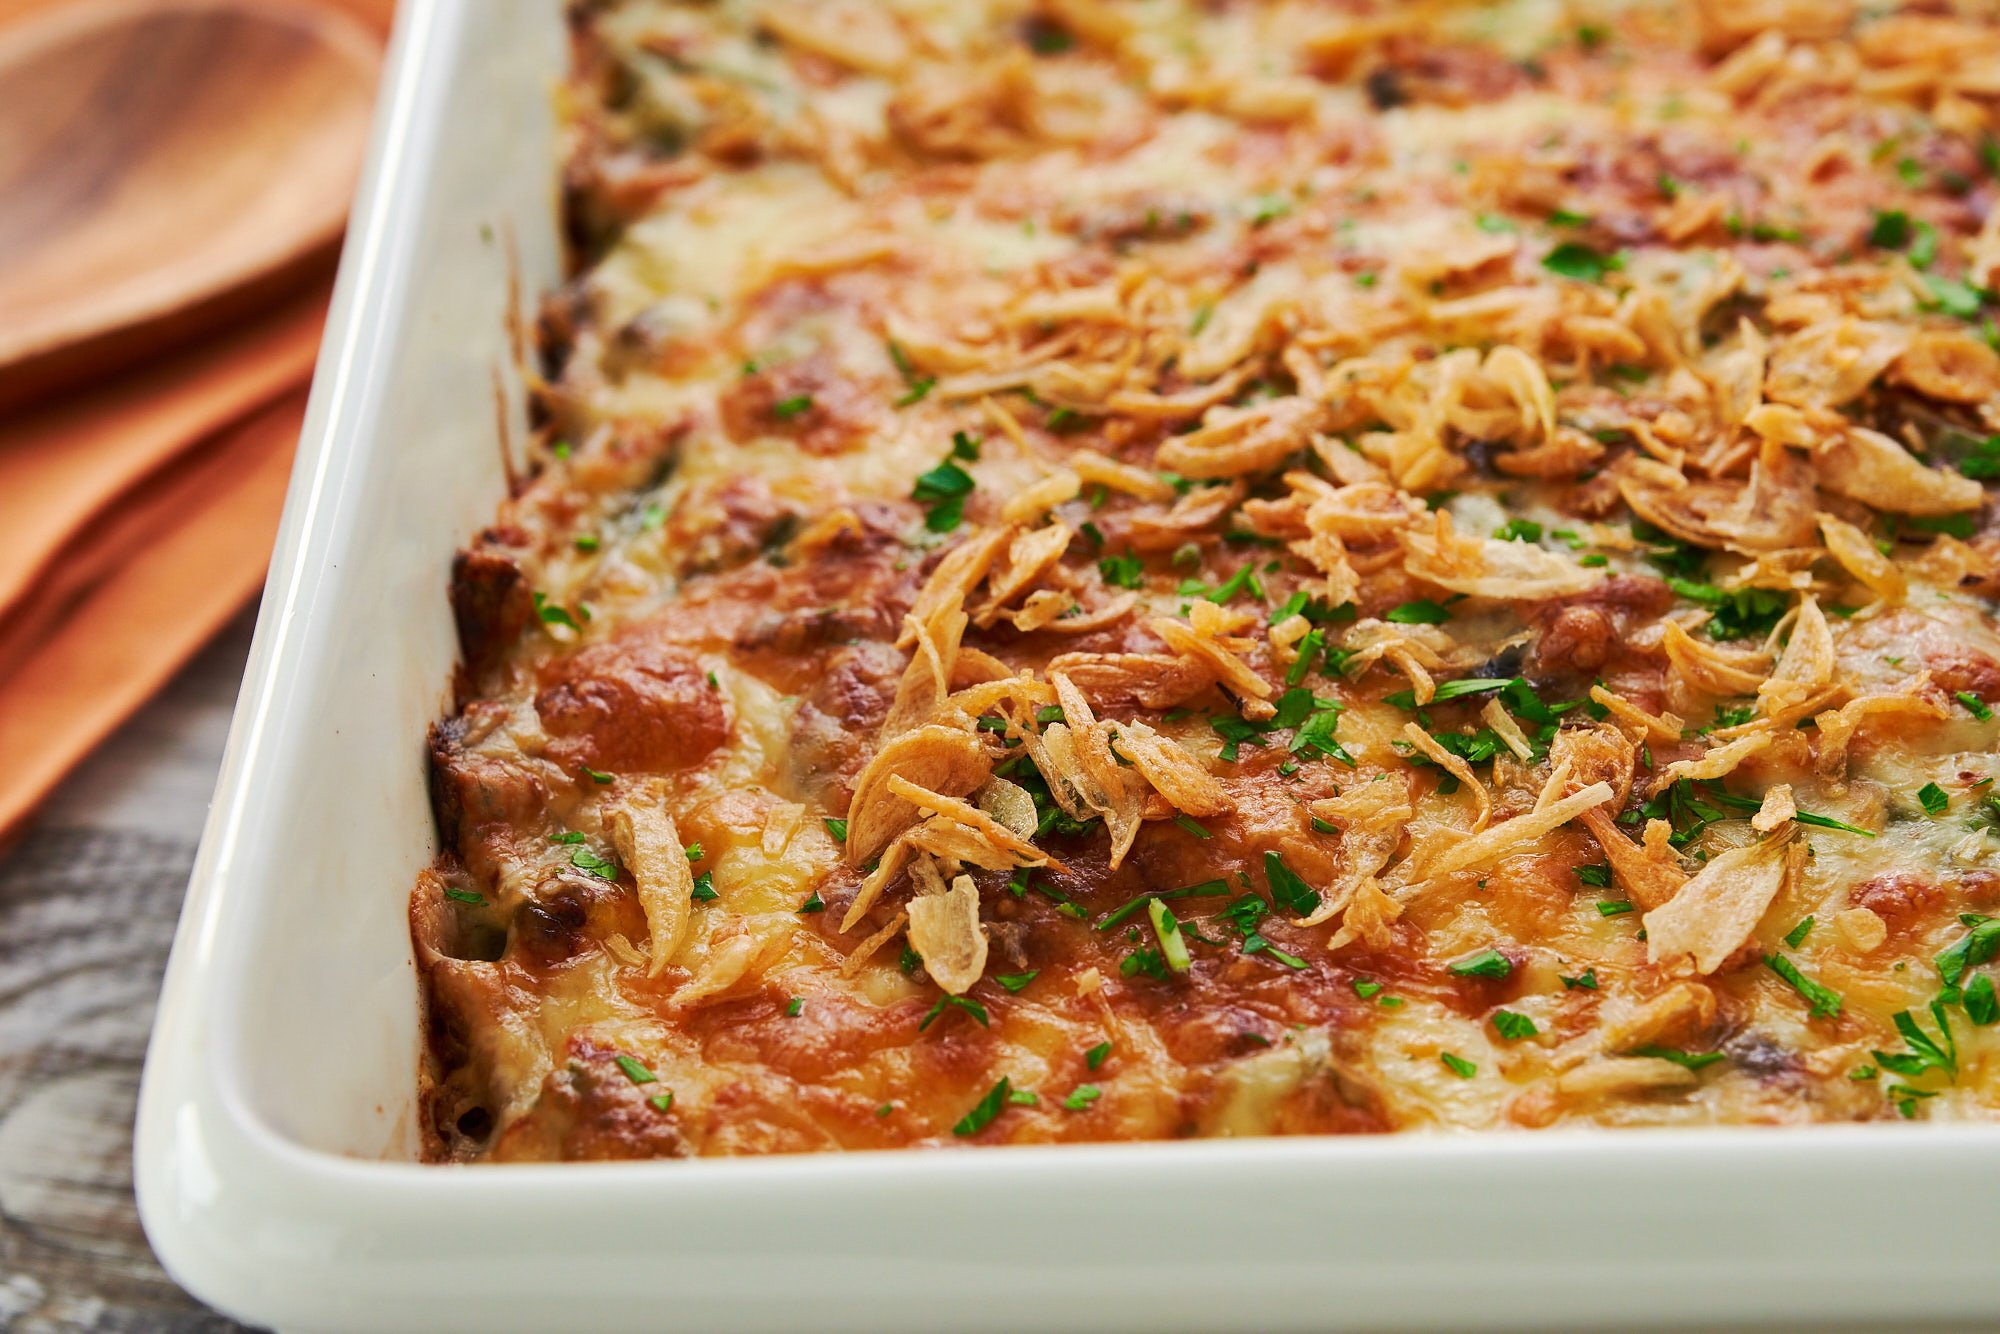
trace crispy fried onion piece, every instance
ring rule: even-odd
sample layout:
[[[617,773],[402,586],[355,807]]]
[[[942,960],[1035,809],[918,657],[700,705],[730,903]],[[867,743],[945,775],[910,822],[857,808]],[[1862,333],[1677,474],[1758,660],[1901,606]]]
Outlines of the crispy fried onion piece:
[[[1446,669],[1449,664],[1446,654],[1454,647],[1452,639],[1437,627],[1418,625],[1403,626],[1370,618],[1358,621],[1346,636],[1343,647],[1348,654],[1343,672],[1356,677],[1379,661],[1389,663],[1412,683],[1414,701],[1420,706],[1428,704],[1436,694],[1433,673]]]
[[[1142,708],[1169,709],[1207,688],[1214,678],[1201,662],[1176,655],[1127,653],[1113,654],[1061,654],[1048,662],[1049,673],[1066,673],[1088,696],[1100,700],[1128,700]]]
[[[1416,528],[1403,533],[1408,573],[1450,590],[1473,596],[1507,600],[1539,600],[1585,593],[1603,580],[1603,572],[1581,566],[1562,555],[1529,543],[1457,536],[1449,512],[1439,510],[1430,533]]]
[[[1616,883],[1643,912],[1659,906],[1671,899],[1687,879],[1668,840],[1672,827],[1664,820],[1648,821],[1642,844],[1635,844],[1618,829],[1610,811],[1601,806],[1583,813],[1578,819],[1602,848]]]
[[[1752,465],[1747,482],[1734,479],[1691,482],[1677,470],[1654,460],[1630,456],[1617,465],[1618,488],[1629,507],[1645,521],[1686,542],[1748,554],[1810,545],[1813,536],[1815,512],[1812,468],[1777,449],[1767,449]]]
[[[1004,563],[991,568],[987,575],[988,597],[973,612],[973,623],[983,628],[990,627],[1000,616],[1005,608],[1044,576],[1061,560],[1074,533],[1066,524],[1053,523],[1043,528],[1015,532],[1008,544]],[[1061,607],[1070,606],[1070,599],[1062,598]]]
[[[898,649],[908,649],[918,641],[917,627],[930,622],[940,613],[949,609],[962,608],[966,600],[1007,548],[1016,531],[1010,526],[1002,525],[972,535],[948,552],[933,570],[915,599],[896,643]]]
[[[1662,624],[1662,647],[1676,676],[1686,685],[1703,693],[1720,696],[1754,695],[1764,683],[1770,655],[1764,651],[1730,649],[1696,640],[1677,622],[1665,620]]]
[[[689,982],[676,991],[670,1001],[677,1008],[691,1008],[723,996],[779,957],[789,945],[793,924],[770,916],[758,916],[723,925],[711,936],[705,956],[694,966]]]
[[[1130,849],[1142,822],[1147,786],[1120,763],[1112,747],[1114,727],[1097,719],[1082,691],[1065,675],[1052,675],[1052,679],[1065,719],[1044,729],[1042,750],[1059,770],[1065,783],[1082,797],[1084,803],[1103,816],[1111,840],[1110,869],[1117,869]],[[1058,780],[1045,772],[1053,791]]]
[[[1176,492],[1171,484],[1154,472],[1115,460],[1091,450],[1081,449],[1073,453],[1068,461],[1068,467],[1086,484],[1100,486],[1134,496],[1141,500],[1159,503],[1172,502]]]
[[[995,776],[987,779],[973,794],[977,807],[1023,840],[1032,840],[1039,826],[1039,818],[1032,795],[1024,788],[1006,779]]]
[[[1385,778],[1380,781],[1351,784],[1341,795],[1312,802],[1312,814],[1341,828],[1341,867],[1316,909],[1300,925],[1316,925],[1343,913],[1342,925],[1328,941],[1327,950],[1334,951],[1359,938],[1373,948],[1386,948],[1392,943],[1388,929],[1401,914],[1401,907],[1380,883],[1379,877],[1394,856],[1413,815],[1404,782]]]
[[[1610,717],[1637,736],[1664,742],[1677,742],[1683,734],[1686,722],[1672,713],[1652,714],[1631,701],[1595,683],[1589,693],[1590,699],[1606,710]]]
[[[1613,790],[1612,806],[1621,807],[1630,793],[1638,747],[1620,729],[1607,722],[1565,727],[1557,733],[1550,746],[1550,762],[1553,768],[1569,768],[1571,785],[1580,786],[1599,781],[1609,782]]]
[[[1819,485],[1827,491],[1865,503],[1875,509],[1920,516],[1937,516],[1978,508],[1984,500],[1982,484],[1957,473],[1933,468],[1916,458],[1890,437],[1857,426],[1821,440],[1815,448]]]
[[[926,973],[948,994],[961,995],[982,977],[988,954],[988,941],[979,919],[980,897],[971,877],[960,874],[943,894],[920,894],[908,902],[908,936],[912,948],[922,957]]]
[[[1145,623],[1178,657],[1201,666],[1212,678],[1242,700],[1244,716],[1269,716],[1270,705],[1266,703],[1260,712],[1255,706],[1269,699],[1274,688],[1237,655],[1253,647],[1255,641],[1226,633],[1232,624],[1228,612],[1215,604],[1201,599],[1191,606],[1189,623],[1166,617],[1151,618]]]
[[[1827,551],[1848,574],[1879,597],[1890,602],[1901,601],[1907,594],[1907,582],[1894,562],[1859,528],[1823,511],[1817,518]]]
[[[1896,324],[1845,319],[1818,323],[1779,341],[1772,350],[1765,391],[1770,400],[1802,407],[1835,408],[1860,396],[1875,379],[1902,355],[1910,340],[1909,332]]]
[[[1567,795],[1559,795],[1570,782],[1569,766],[1560,764],[1550,777],[1532,810],[1490,827],[1455,844],[1424,870],[1429,879],[1453,875],[1492,861],[1522,844],[1533,842],[1589,810],[1612,800],[1615,794],[1610,782],[1598,781]]]
[[[1307,448],[1323,409],[1301,397],[1280,398],[1246,409],[1215,408],[1207,415],[1214,420],[1188,435],[1170,437],[1157,451],[1160,466],[1194,479],[1229,478],[1272,471],[1296,453]]]
[[[1784,885],[1795,860],[1790,832],[1716,855],[1665,904],[1644,914],[1649,963],[1685,968],[1691,959],[1693,971],[1706,976],[1715,972],[1727,958],[1745,944]]]
[[[1843,690],[1836,680],[1836,656],[1830,627],[1814,596],[1808,595],[1801,599],[1788,641],[1772,675],[1758,688],[1758,695],[1767,717],[1776,722],[1792,722],[1830,701]]]
[[[1682,779],[1699,780],[1714,780],[1726,776],[1747,760],[1769,748],[1776,739],[1776,734],[1767,727],[1761,727],[1756,730],[1747,732],[1724,744],[1712,746],[1696,759],[1680,760],[1668,765],[1662,776],[1667,783]]]
[[[650,934],[648,977],[658,975],[680,946],[688,927],[694,883],[691,867],[671,816],[664,809],[665,792],[659,784],[651,784],[640,794],[623,800],[611,813],[612,836],[621,860],[633,875]]]
[[[1231,807],[1223,787],[1185,747],[1138,721],[1113,722],[1111,743],[1117,754],[1126,758],[1141,777],[1176,809],[1194,817],[1222,814]]]
[[[950,856],[994,871],[1025,866],[1054,866],[1061,870],[1061,864],[987,813],[958,798],[930,791],[891,773],[887,781],[888,790],[933,817],[904,835],[917,847],[938,856]]]
[[[1174,548],[1218,522],[1242,501],[1246,489],[1241,482],[1231,482],[1228,486],[1196,488],[1178,499],[1169,510],[1162,512],[1154,508],[1142,508],[1133,512],[1127,525],[1127,541],[1133,550],[1144,552]]]
[[[860,866],[875,858],[892,840],[919,821],[919,807],[889,789],[889,780],[896,776],[927,791],[956,797],[971,793],[988,780],[994,762],[976,732],[966,728],[930,724],[899,735],[882,746],[857,777],[848,813],[846,855],[849,865]]]
[[[1891,377],[1934,400],[1972,404],[1985,403],[2000,399],[2000,354],[1979,338],[1965,332],[1929,330],[1916,334],[1897,362]]]
[[[1797,810],[1792,785],[1781,783],[1773,786],[1766,792],[1759,809],[1750,821],[1752,829],[1761,834],[1767,834],[1797,817]]]
[[[1477,833],[1488,825],[1492,810],[1492,800],[1484,785],[1464,760],[1445,749],[1426,731],[1414,722],[1406,724],[1403,730],[1405,739],[1416,751],[1449,773],[1465,788],[1470,790],[1475,799],[1477,810],[1470,832]]]
[[[1824,774],[1838,774],[1845,766],[1848,749],[1856,735],[1876,716],[1908,715],[1915,719],[1934,721],[1946,717],[1946,711],[1929,696],[1930,673],[1924,670],[1911,680],[1898,693],[1869,695],[1853,699],[1838,709],[1822,712],[1815,717],[1816,767]]]

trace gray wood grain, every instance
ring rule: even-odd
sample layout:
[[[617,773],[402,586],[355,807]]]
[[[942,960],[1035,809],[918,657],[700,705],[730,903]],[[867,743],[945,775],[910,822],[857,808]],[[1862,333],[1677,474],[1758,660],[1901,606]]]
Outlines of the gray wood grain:
[[[219,761],[251,633],[246,613],[63,785],[20,840],[0,854],[0,1330],[203,1331],[240,1328],[187,1296],[161,1269],[141,1233],[132,1195],[131,1133],[139,1073],[164,965]]]

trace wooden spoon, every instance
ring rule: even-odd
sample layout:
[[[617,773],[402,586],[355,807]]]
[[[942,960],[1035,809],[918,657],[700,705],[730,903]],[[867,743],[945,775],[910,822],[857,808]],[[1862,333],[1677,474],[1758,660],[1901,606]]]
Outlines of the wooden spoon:
[[[309,4],[246,0],[81,0],[0,29],[0,406],[111,368],[261,304],[330,264],[365,147],[380,48],[367,28],[340,12]]]

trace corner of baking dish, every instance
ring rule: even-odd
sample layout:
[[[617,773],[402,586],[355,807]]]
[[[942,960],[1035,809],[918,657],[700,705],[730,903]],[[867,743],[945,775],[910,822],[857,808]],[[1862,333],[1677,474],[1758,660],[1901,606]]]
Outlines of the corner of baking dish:
[[[456,650],[439,573],[501,492],[501,461],[492,443],[496,367],[505,367],[510,278],[532,289],[555,276],[553,137],[545,93],[563,57],[557,0],[405,0],[246,680],[170,964],[142,1088],[135,1152],[142,1219],[161,1260],[194,1293],[241,1317],[292,1328],[940,1327],[1509,1325],[1989,1314],[2000,1309],[2000,1274],[1987,1239],[2000,1234],[2000,1194],[1964,1187],[2000,1162],[2000,1129],[1964,1126],[1234,1142],[806,1157],[767,1161],[454,1169],[413,1164],[417,1002],[401,893],[432,850],[418,737],[440,707]]]

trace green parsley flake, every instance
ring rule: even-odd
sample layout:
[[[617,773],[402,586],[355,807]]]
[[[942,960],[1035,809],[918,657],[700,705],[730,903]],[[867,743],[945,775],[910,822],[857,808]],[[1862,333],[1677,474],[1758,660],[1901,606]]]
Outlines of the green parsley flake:
[[[960,1009],[972,1017],[981,1027],[990,1028],[989,1016],[985,1007],[978,1002],[967,997],[944,994],[938,1000],[923,1017],[919,1025],[920,1032],[925,1030],[950,1006]]]
[[[1147,911],[1160,946],[1161,955],[1167,967],[1175,973],[1186,974],[1190,970],[1191,960],[1180,924],[1166,904],[1156,897],[1147,901]]]
[[[803,998],[795,996],[789,1000],[784,1012],[789,1017],[797,1017],[802,1014],[804,1003]]]
[[[1512,1041],[1535,1036],[1539,1031],[1533,1020],[1529,1016],[1511,1011],[1499,1010],[1494,1012],[1492,1019],[1495,1030],[1502,1039]]]
[[[1207,840],[1212,838],[1212,834],[1196,820],[1184,814],[1177,814],[1173,822],[1184,831],[1201,840]]]
[[[1789,932],[1783,937],[1784,943],[1789,947],[1796,949],[1802,944],[1812,930],[1815,924],[1815,916],[1809,915],[1804,918]]]
[[[596,770],[586,765],[579,765],[580,772],[591,781],[599,785],[609,785],[614,781],[613,774]]]
[[[1106,583],[1119,587],[1136,590],[1144,586],[1144,564],[1138,556],[1128,552],[1123,555],[1107,556],[1099,559],[1097,563],[1100,574]]]
[[[1667,1060],[1693,1071],[1724,1060],[1724,1054],[1717,1052],[1692,1053],[1677,1049],[1654,1045],[1649,1045],[1632,1049],[1631,1055]]]
[[[1448,965],[1448,971],[1457,976],[1466,977],[1475,976],[1498,979],[1508,977],[1513,969],[1510,961],[1496,950],[1490,947]]]
[[[1391,623],[1406,624],[1441,624],[1449,619],[1450,614],[1445,607],[1427,598],[1399,604],[1385,613],[1383,619]]]
[[[1919,802],[1926,813],[1932,816],[1943,814],[1949,806],[1950,798],[1944,789],[1934,782],[1928,782],[1918,791],[1917,796]]]
[[[1587,968],[1581,975],[1574,977],[1559,975],[1559,979],[1566,990],[1598,990],[1598,983],[1593,966]]]
[[[1623,260],[1617,256],[1607,256],[1587,245],[1576,242],[1566,242],[1557,246],[1543,258],[1542,265],[1546,270],[1559,276],[1587,282],[1601,282],[1608,273],[1623,267]]]
[[[1996,994],[1996,988],[1992,976],[1982,973],[1963,988],[1962,1002],[1967,1016],[1975,1025],[1986,1026],[1991,1025],[2000,1020],[2000,994]]]
[[[1352,983],[1353,990],[1358,997],[1365,1000],[1372,998],[1381,992],[1384,988],[1380,982],[1369,979],[1355,979]]]
[[[803,414],[812,408],[814,400],[810,394],[799,394],[774,403],[772,410],[773,415],[780,420],[789,420]]]
[[[1010,1079],[1003,1076],[992,1088],[962,1119],[953,1126],[952,1133],[959,1137],[969,1137],[980,1133],[998,1117],[1008,1102],[1012,1089]]]
[[[670,1111],[674,1103],[674,1094],[671,1090],[648,1097],[646,1101],[657,1112],[664,1113]]]
[[[1810,1017],[1817,1018],[1839,1016],[1842,1008],[1842,999],[1839,994],[1803,974],[1789,959],[1779,955],[1765,955],[1764,960],[1766,966],[1788,983],[1810,1004]]]
[[[995,976],[995,981],[1008,992],[1017,994],[1023,991],[1039,974],[1039,970],[1031,970],[1023,973]]]
[[[1320,903],[1320,895],[1286,865],[1277,852],[1266,851],[1264,860],[1267,879],[1275,904],[1299,917],[1306,917],[1317,909]]]
[[[478,893],[454,887],[446,887],[443,892],[445,897],[455,901],[477,906],[484,906],[484,899]]]
[[[1064,1108],[1071,1111],[1080,1111],[1085,1110],[1101,1097],[1101,1089],[1095,1084],[1083,1084],[1076,1087],[1063,1103]]]
[[[822,822],[828,834],[837,842],[845,844],[848,836],[848,822],[845,818],[825,817]]]
[[[658,1081],[655,1073],[635,1059],[627,1055],[619,1054],[614,1057],[614,1061],[630,1081],[637,1086]]]
[[[826,905],[816,889],[809,896],[795,911],[800,914],[822,912]]]
[[[1471,1079],[1477,1074],[1477,1065],[1450,1052],[1442,1052],[1439,1059],[1453,1074],[1462,1079]]]
[[[1958,691],[1955,697],[1976,720],[1983,722],[1991,720],[1994,716],[1993,711],[1980,697],[1970,691]]]
[[[1088,1049],[1085,1054],[1087,1068],[1094,1072],[1100,1068],[1113,1049],[1113,1044],[1107,1040]]]
[[[714,900],[719,896],[713,885],[713,872],[704,871],[695,877],[691,894],[691,901],[700,902]]]

